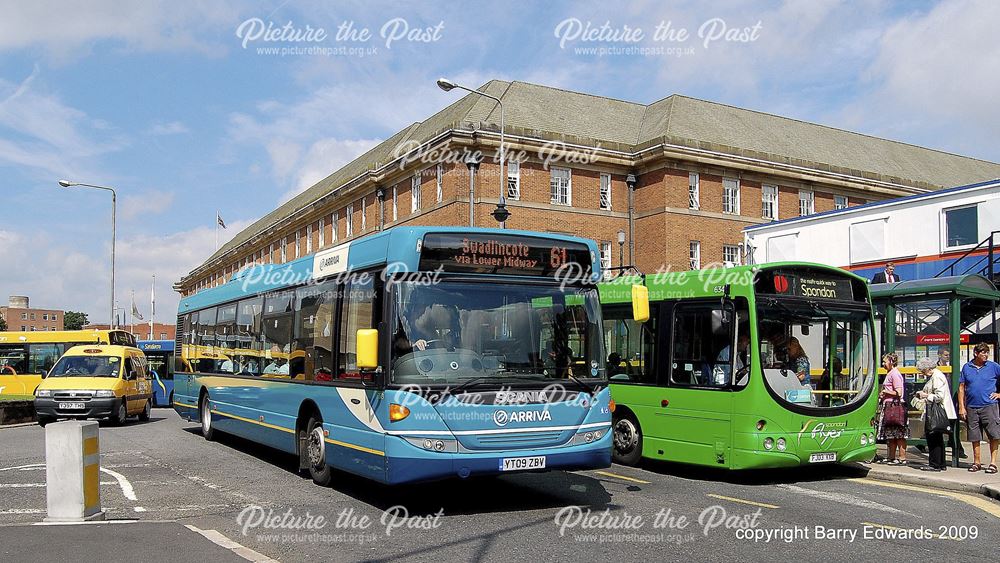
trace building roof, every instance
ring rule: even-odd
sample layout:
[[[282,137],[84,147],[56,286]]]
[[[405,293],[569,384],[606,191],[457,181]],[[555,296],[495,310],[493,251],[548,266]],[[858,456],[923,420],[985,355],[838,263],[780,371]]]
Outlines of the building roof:
[[[927,189],[966,184],[1000,177],[1000,164],[966,157],[774,115],[678,95],[673,95],[648,105],[527,83],[492,80],[479,88],[505,102],[505,132],[543,139],[569,140],[576,143],[630,152],[662,144],[708,150]],[[424,143],[451,129],[498,130],[499,109],[492,100],[470,93],[422,122],[413,123],[250,225],[212,255],[202,266],[210,263],[262,232],[290,218],[355,179],[396,159],[399,145]]]

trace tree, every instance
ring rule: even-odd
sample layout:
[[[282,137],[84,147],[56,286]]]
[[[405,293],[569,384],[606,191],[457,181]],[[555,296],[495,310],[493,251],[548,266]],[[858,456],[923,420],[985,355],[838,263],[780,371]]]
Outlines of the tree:
[[[87,314],[81,312],[67,311],[64,316],[64,330],[79,330],[89,323]]]
[[[1,315],[0,318],[0,331],[7,331],[8,329],[7,324],[5,320]]]

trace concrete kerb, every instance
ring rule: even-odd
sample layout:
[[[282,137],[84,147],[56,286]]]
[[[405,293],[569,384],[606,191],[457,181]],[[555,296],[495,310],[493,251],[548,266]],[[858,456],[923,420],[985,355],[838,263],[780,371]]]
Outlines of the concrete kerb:
[[[917,474],[906,472],[900,472],[879,467],[860,464],[854,464],[858,468],[866,471],[866,477],[875,480],[908,484],[958,492],[983,495],[1000,500],[1000,477],[995,483],[979,483],[965,482],[929,474]],[[948,471],[954,471],[967,472],[964,467],[958,468],[949,468]]]

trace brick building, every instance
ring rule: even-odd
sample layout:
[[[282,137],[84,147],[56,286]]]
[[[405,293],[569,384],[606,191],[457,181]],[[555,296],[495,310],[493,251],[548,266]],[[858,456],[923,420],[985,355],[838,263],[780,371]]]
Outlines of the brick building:
[[[13,331],[60,331],[64,329],[64,312],[61,310],[30,308],[29,298],[25,296],[10,296],[8,306],[0,306],[0,317],[6,321],[8,330]]]
[[[137,340],[174,340],[176,335],[176,325],[156,322],[153,323],[152,338],[150,338],[150,327],[149,322],[138,321],[133,325],[125,325],[117,327],[118,329],[130,331],[135,335]],[[86,330],[108,330],[110,325],[104,324],[89,324],[83,327]]]
[[[232,274],[254,263],[281,263],[395,225],[470,225],[498,226],[492,215],[503,187],[511,215],[506,227],[581,235],[598,241],[605,265],[618,265],[618,232],[624,232],[623,259],[647,273],[663,268],[683,269],[742,260],[742,230],[745,226],[1000,177],[998,164],[730,106],[674,95],[646,105],[529,84],[494,80],[480,88],[504,101],[507,155],[518,163],[506,169],[507,182],[501,182],[496,154],[499,144],[499,111],[492,100],[469,94],[422,122],[414,123],[252,224],[173,286],[184,295],[226,282]],[[479,151],[486,157],[476,171],[467,166],[467,158]]]

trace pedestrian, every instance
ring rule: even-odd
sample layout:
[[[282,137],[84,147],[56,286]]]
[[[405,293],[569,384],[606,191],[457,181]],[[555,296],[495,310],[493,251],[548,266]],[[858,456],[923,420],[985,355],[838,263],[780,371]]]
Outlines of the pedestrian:
[[[924,412],[923,416],[926,440],[929,452],[928,465],[919,469],[927,471],[942,471],[946,469],[945,457],[944,434],[948,431],[943,431],[930,428],[932,418],[929,414],[935,405],[941,405],[948,421],[948,427],[951,432],[956,428],[957,413],[951,398],[951,394],[946,376],[936,366],[937,362],[934,358],[926,357],[917,362],[917,369],[927,378],[925,385],[922,390],[916,393],[917,400],[924,405]]]
[[[871,283],[874,284],[893,283],[902,281],[900,277],[894,273],[894,262],[887,262],[883,271],[876,273],[873,277]]]
[[[1000,443],[1000,412],[997,401],[1000,396],[996,391],[997,383],[1000,378],[1000,365],[988,359],[990,352],[989,346],[983,342],[973,348],[974,358],[962,367],[959,388],[959,418],[966,421],[968,429],[968,436],[973,448],[973,463],[968,470],[973,473],[981,470],[980,443],[985,437],[990,441],[990,464],[985,468],[985,473],[997,473],[997,450]]]
[[[906,465],[906,441],[909,436],[909,429],[906,417],[906,409],[902,402],[904,391],[904,379],[898,368],[898,356],[894,353],[887,353],[882,358],[882,365],[888,371],[881,390],[877,416],[877,440],[884,440],[887,444],[887,459],[879,460],[880,463],[886,463],[890,465]],[[895,418],[886,416],[887,410],[891,410]],[[901,419],[898,414],[899,409],[903,409]]]

